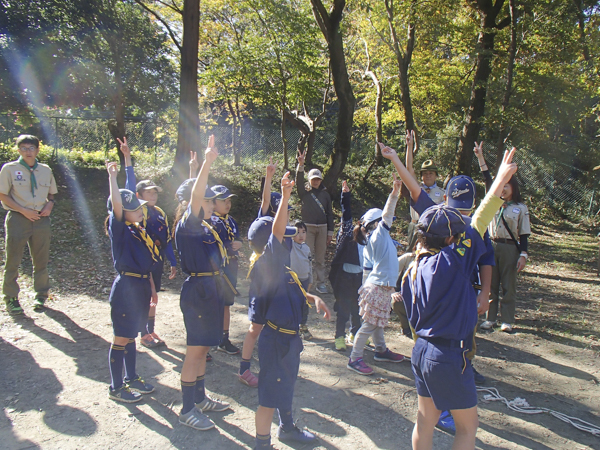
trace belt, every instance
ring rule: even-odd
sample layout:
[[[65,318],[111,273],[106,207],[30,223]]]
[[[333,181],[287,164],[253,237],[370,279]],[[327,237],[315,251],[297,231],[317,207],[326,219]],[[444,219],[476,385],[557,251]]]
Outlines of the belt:
[[[286,334],[289,334],[294,335],[298,334],[298,331],[294,330],[285,329],[274,324],[271,321],[267,320],[267,326],[268,326],[276,331]]]
[[[516,243],[515,242],[513,239],[495,238],[491,238],[491,240],[497,243],[512,244]]]
[[[218,271],[214,272],[208,272],[192,273],[187,274],[192,277],[205,277],[218,275],[221,273]]]
[[[453,348],[459,348],[464,349],[472,344],[472,335],[469,339],[459,340],[449,339],[438,337],[426,337],[418,336],[424,339],[433,344],[446,347]]]
[[[122,271],[124,272],[120,272],[121,275],[133,277],[147,279],[151,275],[147,274],[141,274],[129,272]]]

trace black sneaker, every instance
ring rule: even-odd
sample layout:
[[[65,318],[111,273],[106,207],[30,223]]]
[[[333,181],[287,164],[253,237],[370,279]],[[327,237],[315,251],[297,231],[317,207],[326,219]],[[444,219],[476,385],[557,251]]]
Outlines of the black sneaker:
[[[232,344],[229,339],[225,339],[227,340],[222,341],[218,348],[218,350],[224,352],[228,354],[233,355],[240,353],[240,349]]]
[[[142,395],[129,389],[127,385],[123,384],[121,387],[115,390],[109,387],[109,398],[120,402],[129,403],[133,403],[138,402],[142,400]]]
[[[12,315],[16,315],[23,314],[23,309],[20,304],[18,300],[19,299],[15,297],[13,298],[7,298],[5,299],[6,307],[7,312]]]

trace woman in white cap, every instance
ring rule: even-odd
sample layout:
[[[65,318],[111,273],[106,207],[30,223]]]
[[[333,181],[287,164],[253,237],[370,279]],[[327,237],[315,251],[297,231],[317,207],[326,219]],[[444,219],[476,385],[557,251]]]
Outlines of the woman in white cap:
[[[301,217],[307,228],[306,242],[309,246],[315,262],[315,280],[317,293],[327,293],[325,267],[325,255],[327,246],[331,243],[334,230],[334,224],[331,197],[322,184],[322,174],[320,170],[315,168],[311,169],[308,174],[308,184],[305,185],[304,170],[305,152],[297,155],[298,165],[296,175],[296,184],[298,195],[302,202]]]

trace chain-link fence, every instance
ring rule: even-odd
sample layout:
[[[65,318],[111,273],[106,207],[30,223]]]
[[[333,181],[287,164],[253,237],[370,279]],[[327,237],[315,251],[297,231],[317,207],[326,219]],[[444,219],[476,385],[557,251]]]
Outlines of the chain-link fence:
[[[551,203],[576,210],[580,213],[595,214],[599,207],[596,193],[597,181],[592,172],[586,172],[551,159],[545,159],[527,149],[519,149],[515,158],[519,166],[518,176],[524,193],[545,199]],[[28,133],[40,136],[46,144],[67,151],[78,149],[86,151],[110,151],[115,145],[107,125],[108,119],[98,118],[46,117],[42,119],[30,116],[0,114],[0,142],[10,145],[19,134]],[[241,127],[206,125],[201,125],[201,142],[206,142],[209,135],[214,134],[221,154],[233,160],[234,138],[241,164],[255,164],[264,162],[271,156],[280,163],[283,159],[281,129],[274,124],[266,127],[246,124]],[[130,146],[136,150],[154,154],[155,158],[175,155],[177,140],[177,123],[164,122],[156,120],[127,120],[126,132]],[[424,159],[433,159],[443,174],[453,166],[459,142],[457,137],[436,139],[422,139],[419,143],[419,150],[415,158],[415,167],[419,167]],[[356,129],[354,133],[349,164],[367,167],[373,159],[375,152],[374,138],[369,131]],[[324,164],[332,150],[335,138],[335,130],[318,130],[315,137],[313,159],[316,164]],[[289,125],[286,129],[289,163],[293,164],[297,146],[302,133]],[[483,149],[486,160],[492,168],[496,166],[496,147],[486,142]],[[400,149],[404,146],[404,136],[401,129],[397,133],[385,137],[387,143]],[[476,159],[473,155],[474,174],[479,170]]]

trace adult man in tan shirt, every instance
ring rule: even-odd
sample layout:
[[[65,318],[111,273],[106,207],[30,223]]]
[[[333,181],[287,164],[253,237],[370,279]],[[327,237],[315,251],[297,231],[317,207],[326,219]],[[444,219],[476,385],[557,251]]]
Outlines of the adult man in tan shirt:
[[[19,266],[21,262],[25,245],[29,246],[33,264],[34,289],[36,293],[34,310],[42,310],[48,296],[49,282],[48,267],[50,243],[50,216],[54,203],[54,196],[57,192],[56,182],[49,166],[39,163],[36,158],[39,152],[39,139],[31,135],[20,135],[16,142],[21,156],[18,160],[4,164],[0,172],[0,200],[4,208],[8,210],[5,221],[5,248],[6,254],[4,276],[2,289],[7,311],[12,314],[22,314],[23,310],[18,300],[19,286],[17,282]]]

